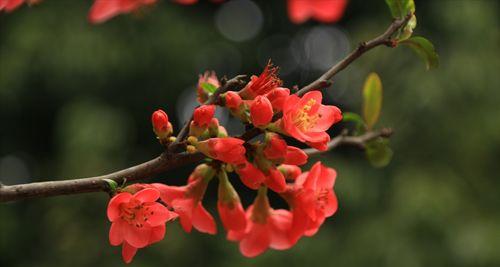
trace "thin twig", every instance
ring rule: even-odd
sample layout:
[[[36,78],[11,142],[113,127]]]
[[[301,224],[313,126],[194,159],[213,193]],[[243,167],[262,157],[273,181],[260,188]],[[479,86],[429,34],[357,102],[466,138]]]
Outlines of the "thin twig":
[[[390,128],[383,128],[376,131],[370,131],[358,136],[348,136],[346,131],[330,140],[328,147],[326,151],[320,151],[312,148],[304,149],[303,151],[310,156],[321,154],[343,145],[358,146],[356,147],[364,148],[367,142],[371,140],[375,139],[379,137],[383,137],[388,138],[393,134],[393,130]]]

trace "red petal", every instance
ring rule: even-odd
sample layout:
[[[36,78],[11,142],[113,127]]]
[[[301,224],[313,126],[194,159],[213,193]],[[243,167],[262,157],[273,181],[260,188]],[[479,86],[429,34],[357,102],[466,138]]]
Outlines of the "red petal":
[[[306,163],[308,159],[308,155],[301,149],[296,147],[290,146],[288,146],[284,164],[295,165],[302,165]]]
[[[311,15],[311,11],[310,2],[312,0],[288,0],[288,12],[290,19],[293,23],[297,23],[297,24],[305,22]]]
[[[292,213],[287,210],[280,209],[278,210],[274,210],[272,215],[270,219],[271,229],[271,240],[270,247],[274,249],[281,250],[288,249],[295,243],[290,240],[288,233],[289,234],[292,224]]]
[[[157,189],[153,188],[146,188],[134,194],[134,198],[137,200],[138,200],[143,203],[148,202],[154,202],[160,197],[160,193]]]
[[[160,241],[164,238],[166,231],[166,227],[165,225],[161,225],[153,228],[152,229],[150,237],[149,244],[152,244]]]
[[[216,226],[214,219],[210,213],[202,206],[201,202],[199,202],[193,213],[193,224],[194,228],[201,232],[211,234],[216,234],[217,231]]]
[[[107,212],[108,219],[113,222],[113,221],[117,220],[120,216],[120,204],[124,203],[128,203],[132,197],[131,193],[126,192],[122,192],[114,196],[110,201],[108,205]]]
[[[137,249],[126,242],[124,242],[122,246],[122,257],[125,263],[130,263],[133,259],[137,251]]]
[[[116,246],[120,245],[123,241],[124,239],[123,230],[123,223],[121,220],[117,220],[117,221],[112,223],[110,228],[109,235],[109,240],[111,245]]]
[[[254,257],[259,255],[268,249],[271,241],[270,236],[270,232],[266,225],[262,224],[254,223],[252,227],[246,236],[241,240],[239,248],[241,253],[246,257]]]
[[[95,23],[100,23],[105,21],[121,13],[120,4],[120,0],[96,0],[92,6],[89,13],[89,18],[90,22]]]
[[[138,248],[142,248],[150,244],[149,243],[152,228],[150,227],[139,227],[141,228],[131,225],[127,224],[126,226],[122,228],[123,231],[125,235],[124,237],[125,241],[134,247]]]
[[[269,175],[267,175],[265,183],[269,188],[278,193],[283,192],[286,188],[286,181],[282,173],[278,170],[274,168],[270,168],[272,169],[269,169]]]
[[[148,211],[146,211],[150,214],[146,214],[148,217],[147,223],[151,226],[153,227],[161,225],[164,225],[166,222],[170,217],[171,213],[166,207],[159,203],[151,203],[153,204],[146,206],[148,207]]]
[[[227,205],[228,204],[221,203],[219,200],[218,205],[218,209],[221,220],[226,230],[241,231],[245,230],[247,222],[246,219],[246,215],[240,202],[234,203],[232,208]]]

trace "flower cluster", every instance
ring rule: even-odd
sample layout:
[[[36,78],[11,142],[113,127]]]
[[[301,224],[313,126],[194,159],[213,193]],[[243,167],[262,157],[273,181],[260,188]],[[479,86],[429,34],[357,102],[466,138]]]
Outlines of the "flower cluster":
[[[327,23],[336,22],[342,17],[348,0],[288,0],[288,11],[290,19],[293,23],[303,23],[312,18],[321,22]],[[159,0],[95,0],[89,12],[88,18],[90,22],[95,24],[102,23],[118,15],[134,12],[138,12],[146,7],[156,4]],[[39,2],[43,0],[0,0],[0,11],[4,10],[10,12],[18,8],[24,3],[31,5]],[[171,1],[183,5],[191,5],[197,3],[199,0],[173,0]],[[221,3],[225,0],[210,0],[214,3]]]
[[[166,113],[161,110],[154,111],[151,118],[153,130],[161,144],[167,147],[173,142],[182,143],[188,153],[201,153],[207,157],[206,163],[198,165],[189,177],[185,186],[173,186],[160,183],[146,184],[134,184],[117,190],[108,207],[108,218],[112,223],[109,236],[111,245],[121,245],[124,262],[130,262],[138,249],[159,241],[165,236],[165,223],[177,217],[185,233],[190,233],[193,228],[202,233],[217,234],[215,217],[202,205],[207,187],[215,177],[218,181],[218,196],[217,209],[220,220],[227,233],[227,239],[239,243],[240,252],[247,257],[255,257],[270,248],[280,250],[291,248],[301,237],[314,235],[327,217],[332,216],[337,209],[337,200],[333,191],[336,175],[336,171],[318,162],[307,172],[302,173],[301,166],[308,162],[308,156],[301,148],[289,145],[285,139],[293,139],[320,150],[326,150],[330,137],[327,131],[331,126],[342,119],[341,111],[337,107],[323,104],[321,91],[311,91],[302,96],[292,94],[278,77],[278,69],[269,63],[260,75],[254,75],[240,91],[229,91],[221,95],[213,95],[221,84],[212,71],[200,76],[197,88],[198,100],[201,105],[195,109],[189,127],[188,137],[184,140],[177,140],[172,136],[173,129]],[[216,108],[226,108],[235,117],[248,127],[256,127],[263,137],[253,141],[229,136],[226,130],[214,116]],[[237,176],[247,188],[259,191],[253,203],[244,209],[238,193],[232,185]],[[289,209],[273,209],[267,196],[268,189],[278,194],[288,203]],[[217,97],[216,104],[202,104],[208,100]]]

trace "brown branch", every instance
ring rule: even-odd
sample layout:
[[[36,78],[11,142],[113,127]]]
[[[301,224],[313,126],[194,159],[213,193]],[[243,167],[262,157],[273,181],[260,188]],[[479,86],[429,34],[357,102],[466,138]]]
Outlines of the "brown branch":
[[[410,19],[412,15],[411,13],[405,17],[401,19],[395,19],[385,32],[381,35],[367,42],[363,42],[359,44],[357,48],[317,79],[308,85],[300,89],[296,94],[301,96],[308,92],[312,90],[319,90],[327,87],[331,84],[330,80],[338,73],[344,69],[348,66],[354,61],[361,56],[366,52],[376,47],[381,45],[385,45],[391,47],[395,47],[395,40],[391,39],[395,32],[402,27],[407,24]]]
[[[107,175],[85,178],[66,180],[41,182],[16,185],[0,185],[0,202],[5,202],[37,197],[44,197],[102,191],[108,191],[107,184],[103,179],[111,179],[121,184],[125,178],[128,181],[135,181],[144,179],[181,166],[199,161],[205,157],[199,153],[194,154],[178,153],[175,152],[181,145],[188,133],[191,118],[183,127],[180,131],[175,142],[169,145],[166,151],[158,157],[147,162],[122,170]],[[331,84],[330,80],[339,72],[344,69],[354,61],[366,52],[379,45],[394,46],[395,41],[391,39],[395,32],[406,24],[412,15],[408,15],[403,19],[393,21],[387,30],[381,35],[372,40],[362,43],[351,53],[316,80],[298,91],[297,94],[300,96],[311,90],[326,88]],[[211,97],[206,104],[211,104],[217,101],[220,94],[243,85],[243,80],[245,76],[238,76],[224,83]],[[332,139],[330,144],[331,148],[335,147],[342,144],[348,144],[359,145],[364,143],[362,137],[339,136]],[[242,139],[249,140],[262,132],[254,127],[241,136]],[[366,133],[367,137],[375,138],[374,133]],[[307,149],[309,153],[317,153],[319,152]]]
[[[304,149],[303,151],[310,156],[321,154],[343,145],[358,146],[356,147],[364,148],[366,143],[371,140],[375,139],[379,137],[383,137],[388,138],[393,134],[393,130],[390,128],[383,128],[376,131],[370,131],[362,135],[356,136],[348,136],[346,131],[339,135],[335,137],[328,143],[328,147],[326,151],[320,151],[312,148]]]

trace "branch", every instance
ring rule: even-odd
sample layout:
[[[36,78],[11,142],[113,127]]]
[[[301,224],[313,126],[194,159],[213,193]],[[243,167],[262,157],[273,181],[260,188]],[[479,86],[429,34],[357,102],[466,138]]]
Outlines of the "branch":
[[[169,170],[202,160],[205,157],[199,153],[192,154],[180,153],[174,153],[178,148],[183,145],[183,141],[188,133],[191,118],[183,127],[180,131],[175,142],[169,145],[166,151],[158,157],[147,162],[122,170],[107,175],[85,178],[66,180],[41,182],[16,185],[0,185],[0,202],[5,202],[37,197],[44,197],[102,191],[108,191],[107,184],[103,179],[110,179],[115,181],[120,185],[125,178],[128,181],[142,180]],[[412,15],[409,15],[404,18],[399,20],[394,20],[386,31],[381,35],[367,42],[363,42],[352,52],[348,56],[338,63],[316,80],[298,91],[297,94],[300,96],[312,90],[326,88],[331,84],[330,80],[339,72],[344,69],[354,61],[366,52],[377,46],[382,45],[393,47],[395,42],[392,38],[395,32],[406,24]],[[242,85],[245,76],[238,76],[224,83],[211,97],[206,104],[216,103],[220,94],[231,89]],[[358,138],[368,135],[370,137],[369,133],[357,137],[341,136],[333,138],[330,144],[331,149],[342,144],[350,144],[359,145],[367,141]],[[253,128],[241,136],[242,139],[248,140],[262,133],[259,129]],[[312,154],[319,153],[314,150],[306,149],[307,152]]]
[[[330,69],[316,80],[304,87],[299,90],[296,94],[301,96],[308,92],[312,90],[317,90],[328,87],[331,83],[330,80],[338,73],[344,69],[348,66],[354,61],[361,56],[366,52],[378,46],[383,45],[391,47],[394,47],[396,41],[392,39],[393,34],[402,27],[407,24],[413,14],[409,13],[405,18],[399,19],[394,20],[387,30],[381,35],[367,42],[363,42],[359,44],[357,48]]]
[[[379,137],[383,137],[388,138],[393,134],[393,130],[390,128],[383,128],[377,131],[370,131],[362,135],[356,136],[348,136],[346,131],[339,135],[335,137],[328,143],[328,147],[326,151],[320,151],[312,148],[304,149],[303,151],[310,156],[321,154],[343,145],[347,145],[356,146],[364,149],[366,142],[370,141]]]

